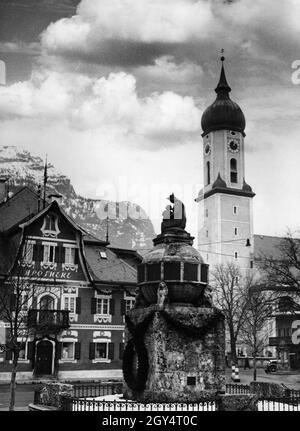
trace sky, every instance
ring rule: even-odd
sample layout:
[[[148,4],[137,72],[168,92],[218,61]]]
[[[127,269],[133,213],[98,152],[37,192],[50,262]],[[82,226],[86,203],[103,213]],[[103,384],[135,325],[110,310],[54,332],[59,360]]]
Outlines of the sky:
[[[196,234],[198,218],[197,204],[193,201],[203,183],[201,120],[203,110],[214,101],[220,70],[220,49],[225,49],[225,66],[227,79],[232,89],[231,98],[241,106],[246,118],[246,180],[254,189],[254,233],[268,235],[283,235],[287,229],[298,229],[300,224],[300,72],[300,2],[296,0],[232,0],[13,0],[0,0],[0,59],[6,63],[6,85],[0,86],[0,144],[17,146],[49,160],[60,171],[70,177],[77,193],[87,197],[134,201],[146,209],[158,233],[162,211],[167,203],[166,198],[172,191],[187,205],[187,229]]]

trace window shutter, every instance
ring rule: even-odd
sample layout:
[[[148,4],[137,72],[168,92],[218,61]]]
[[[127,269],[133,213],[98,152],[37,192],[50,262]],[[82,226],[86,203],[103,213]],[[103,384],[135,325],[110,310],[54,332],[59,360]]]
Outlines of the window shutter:
[[[56,246],[55,249],[55,262],[58,263],[62,260],[60,258],[61,252],[61,246]]]
[[[12,360],[12,350],[8,349],[7,351],[6,349],[5,358],[7,361],[9,360]]]
[[[124,349],[124,343],[120,343],[119,346],[119,359],[121,360],[123,359]]]
[[[121,315],[125,315],[126,311],[126,301],[123,299],[121,299],[120,306],[120,313]]]
[[[34,244],[33,247],[33,261],[37,261],[38,259],[38,248],[37,244]]]
[[[63,344],[62,342],[58,342],[56,346],[57,350],[57,359],[61,359],[62,349],[62,344]]]
[[[81,299],[80,297],[76,297],[76,314],[80,314],[81,312]]]
[[[113,315],[114,315],[115,311],[115,301],[116,300],[112,299],[110,301],[110,314]]]
[[[77,247],[75,250],[75,262],[73,263],[78,264],[79,262],[79,251]]]
[[[16,309],[16,295],[14,294],[13,293],[10,297],[10,310],[13,311]]]
[[[65,263],[65,247],[61,246],[60,247],[60,257],[59,262],[61,263]]]
[[[32,309],[36,309],[37,307],[37,298],[35,295],[32,299]]]
[[[75,350],[74,359],[80,359],[81,353],[81,344],[80,342],[76,342],[75,345]]]
[[[96,300],[97,302],[96,298],[91,298],[91,314],[96,314],[96,302],[97,304]]]
[[[93,342],[89,343],[89,358],[90,360],[95,359],[95,343],[91,343]]]
[[[39,244],[38,247],[38,258],[37,260],[41,262],[43,261],[44,257],[44,246],[41,244]]]
[[[33,342],[28,342],[27,345],[27,358],[28,360],[32,360],[34,359],[35,351],[35,342],[31,341]]]
[[[108,350],[108,359],[109,359],[113,360],[114,358],[114,343],[109,343]]]

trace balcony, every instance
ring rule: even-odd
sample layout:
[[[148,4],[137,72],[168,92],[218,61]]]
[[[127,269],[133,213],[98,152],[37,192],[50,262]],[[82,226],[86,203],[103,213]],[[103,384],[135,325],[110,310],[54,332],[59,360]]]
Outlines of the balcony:
[[[269,346],[287,346],[292,344],[292,341],[290,336],[286,336],[284,337],[269,337]]]
[[[70,327],[69,320],[69,310],[40,310],[32,309],[28,311],[28,315],[27,324],[29,328],[33,328],[40,332],[59,332]]]

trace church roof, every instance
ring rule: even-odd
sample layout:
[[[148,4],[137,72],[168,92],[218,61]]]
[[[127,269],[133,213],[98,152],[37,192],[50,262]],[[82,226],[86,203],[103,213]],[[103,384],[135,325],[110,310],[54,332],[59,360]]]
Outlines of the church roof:
[[[203,136],[212,131],[224,129],[240,132],[244,135],[245,126],[246,124],[244,115],[239,105],[231,100],[229,94],[231,89],[227,82],[223,62],[225,57],[221,57],[222,64],[219,82],[215,90],[217,94],[217,98],[204,112],[201,120],[201,124],[203,131]]]

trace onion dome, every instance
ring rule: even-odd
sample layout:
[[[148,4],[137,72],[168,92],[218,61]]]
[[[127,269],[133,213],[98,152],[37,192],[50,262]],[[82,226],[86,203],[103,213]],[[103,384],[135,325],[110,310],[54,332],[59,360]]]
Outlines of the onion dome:
[[[217,97],[213,104],[206,109],[202,115],[201,124],[203,131],[203,136],[212,131],[224,129],[240,132],[245,136],[244,132],[246,123],[244,115],[239,105],[231,100],[229,94],[231,89],[227,82],[223,63],[225,58],[221,56],[222,65],[220,79],[215,91],[217,93]]]
[[[221,178],[220,173],[219,171],[217,179],[215,181],[212,186],[213,190],[215,188],[226,188],[227,186],[225,181]]]

